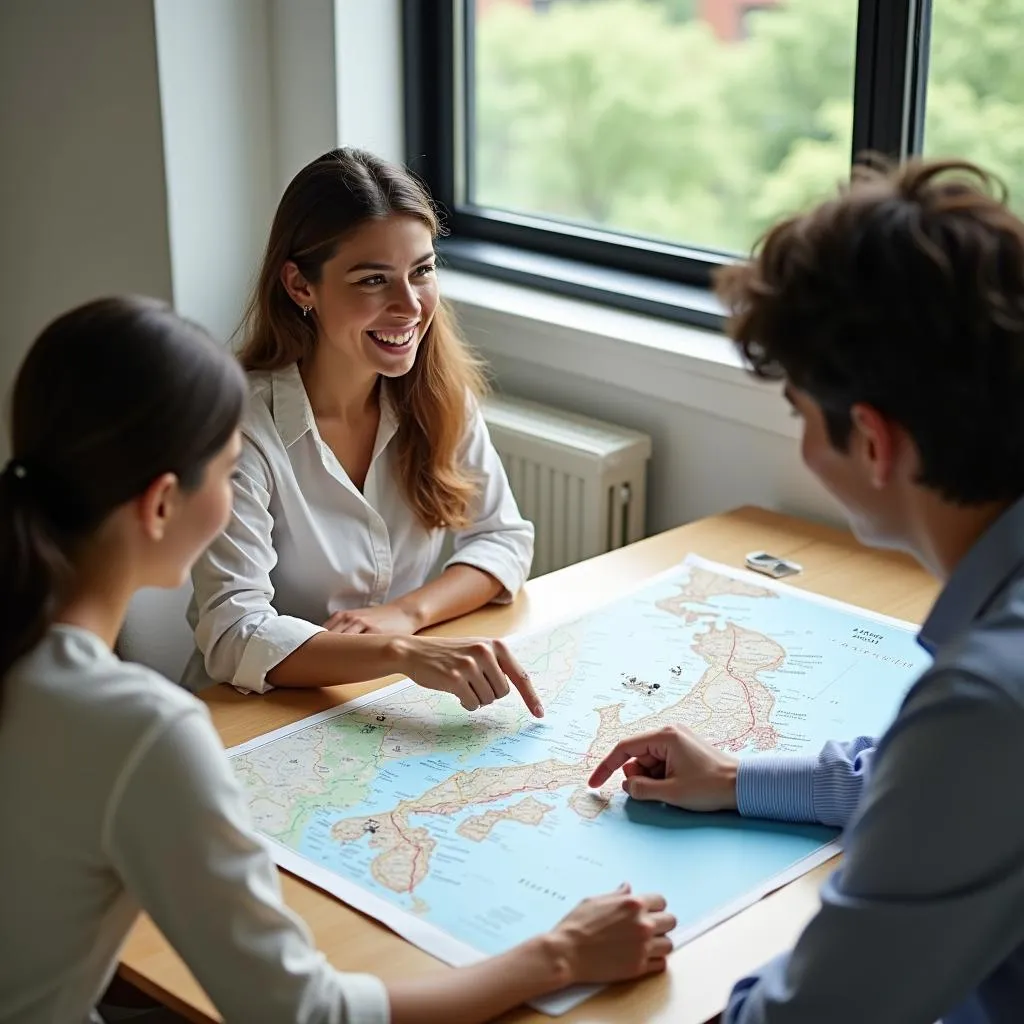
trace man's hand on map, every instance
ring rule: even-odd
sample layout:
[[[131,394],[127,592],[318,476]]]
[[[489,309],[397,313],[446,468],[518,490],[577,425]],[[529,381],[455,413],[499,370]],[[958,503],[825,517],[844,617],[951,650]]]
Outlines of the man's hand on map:
[[[642,801],[659,801],[688,810],[702,812],[736,809],[736,791],[737,759],[718,750],[685,727],[672,726],[621,740],[590,775],[589,786],[599,789],[620,766],[625,776],[621,787],[632,798]]]
[[[527,674],[501,640],[427,637],[415,636],[396,641],[400,648],[401,671],[420,686],[453,694],[467,711],[474,711],[508,695],[511,685],[518,691],[530,712],[539,719],[544,715],[543,705]]]
[[[666,911],[666,900],[660,895],[634,895],[625,883],[614,892],[585,900],[557,925],[551,934],[556,950],[568,965],[568,984],[607,983],[630,979],[663,970],[674,945],[667,935],[676,925],[676,919]]]

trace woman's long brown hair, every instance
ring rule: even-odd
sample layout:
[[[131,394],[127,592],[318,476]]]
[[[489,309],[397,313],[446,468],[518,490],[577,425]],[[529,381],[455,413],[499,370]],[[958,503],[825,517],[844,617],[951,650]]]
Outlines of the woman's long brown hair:
[[[258,280],[246,313],[239,357],[245,370],[276,371],[310,356],[318,338],[315,318],[305,317],[282,285],[281,272],[286,262],[293,261],[308,282],[318,283],[324,263],[334,256],[342,239],[366,220],[397,214],[419,218],[436,238],[441,228],[430,197],[417,179],[405,169],[360,150],[343,148],[328,152],[302,169],[287,187],[275,215]],[[414,366],[407,375],[389,380],[388,387],[398,412],[397,465],[407,501],[426,528],[460,528],[470,524],[479,484],[460,463],[460,450],[473,404],[487,391],[482,366],[462,342],[450,313],[441,302],[421,343]]]

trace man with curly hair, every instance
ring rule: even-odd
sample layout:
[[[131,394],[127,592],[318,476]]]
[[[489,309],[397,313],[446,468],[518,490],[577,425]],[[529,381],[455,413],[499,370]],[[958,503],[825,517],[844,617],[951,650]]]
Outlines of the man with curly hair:
[[[792,950],[734,987],[724,1024],[1007,1024],[1024,1020],[1024,792],[1018,774],[1024,749],[1024,225],[1009,209],[996,181],[971,163],[916,161],[894,171],[862,169],[842,195],[771,229],[752,260],[721,272],[717,288],[731,314],[729,331],[757,375],[784,382],[786,397],[803,422],[802,459],[845,509],[854,531],[865,544],[910,552],[945,585],[918,637],[935,661],[910,691],[886,735],[830,743],[815,757],[768,756],[737,761],[681,727],[626,739],[607,756],[590,780],[597,786],[621,765],[628,795],[696,810],[734,809],[747,816],[842,826],[845,860],[823,887],[821,908]]]

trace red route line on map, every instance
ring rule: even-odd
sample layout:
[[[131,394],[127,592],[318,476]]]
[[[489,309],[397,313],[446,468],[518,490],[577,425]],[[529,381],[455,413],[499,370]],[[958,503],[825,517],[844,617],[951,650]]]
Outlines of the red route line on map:
[[[731,623],[729,627],[732,632],[732,644],[730,652],[726,659],[726,674],[740,685],[744,693],[750,717],[750,724],[746,731],[733,738],[731,742],[735,743],[747,737],[753,730],[756,718],[752,700],[748,684],[734,674],[731,669],[732,661],[735,655],[738,638],[738,633],[735,624]]]
[[[402,829],[395,820],[396,811],[392,811],[389,815],[392,825],[402,840],[415,849],[409,883],[404,891],[411,894],[416,885],[416,866],[423,852],[423,848],[419,844],[415,843],[404,833]]]
[[[726,660],[726,674],[742,687],[750,714],[750,725],[747,730],[738,736],[733,738],[732,742],[737,742],[751,734],[757,721],[748,684],[734,674],[731,669],[732,660],[735,655],[738,637],[738,628],[734,623],[730,623],[729,627],[732,631],[732,648]]]

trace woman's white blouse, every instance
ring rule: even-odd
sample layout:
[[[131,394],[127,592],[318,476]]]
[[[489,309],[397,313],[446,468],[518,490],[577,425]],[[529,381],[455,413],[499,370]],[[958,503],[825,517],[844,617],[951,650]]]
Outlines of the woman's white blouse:
[[[389,603],[426,583],[440,556],[446,531],[424,529],[404,497],[394,462],[398,417],[383,388],[380,423],[362,494],[319,434],[297,366],[275,372],[250,374],[251,394],[242,425],[243,448],[234,486],[234,507],[228,527],[193,568],[194,599],[188,613],[198,647],[182,681],[193,691],[213,682],[229,682],[242,689],[261,693],[270,688],[265,675],[318,631],[333,612]],[[528,576],[533,554],[533,526],[521,517],[499,457],[490,440],[482,414],[474,402],[468,420],[462,454],[465,465],[481,482],[473,525],[453,533],[453,554],[446,564],[471,565],[494,576],[505,588],[498,601],[510,601]]]

